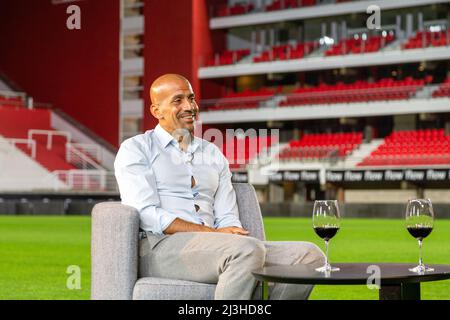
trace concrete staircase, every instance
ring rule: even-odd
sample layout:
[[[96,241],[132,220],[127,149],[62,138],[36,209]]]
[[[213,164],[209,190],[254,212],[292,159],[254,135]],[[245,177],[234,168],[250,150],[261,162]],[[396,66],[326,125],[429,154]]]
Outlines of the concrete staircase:
[[[351,168],[356,167],[358,163],[359,163],[382,144],[384,143],[384,139],[374,139],[369,143],[364,143],[343,161],[339,164],[338,162],[337,166],[341,165],[342,166],[346,168]]]

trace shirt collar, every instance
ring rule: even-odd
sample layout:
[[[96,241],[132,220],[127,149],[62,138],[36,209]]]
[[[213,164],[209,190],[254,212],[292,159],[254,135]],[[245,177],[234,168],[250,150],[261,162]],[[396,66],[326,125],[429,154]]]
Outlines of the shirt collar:
[[[166,148],[171,142],[174,146],[178,144],[174,137],[158,124],[155,128],[154,131],[158,139],[163,147]],[[190,145],[188,147],[188,152],[195,152],[199,146],[200,145],[199,138],[194,136],[194,138]]]
[[[155,128],[154,131],[157,137],[161,144],[164,148],[173,140],[175,143],[175,140],[171,134],[169,133],[163,128],[158,124]]]

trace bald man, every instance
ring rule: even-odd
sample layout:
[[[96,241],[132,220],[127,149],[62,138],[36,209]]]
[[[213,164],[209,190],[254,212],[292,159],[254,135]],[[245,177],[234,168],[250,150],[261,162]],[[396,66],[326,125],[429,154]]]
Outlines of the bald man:
[[[151,105],[150,112],[160,122],[155,128],[123,142],[116,157],[115,172],[123,204],[135,207],[140,213],[140,227],[145,233],[145,238],[140,240],[140,276],[160,277],[216,284],[215,299],[252,299],[257,282],[250,272],[266,265],[285,264],[307,264],[317,268],[325,263],[325,257],[321,250],[310,242],[277,242],[261,241],[248,235],[248,231],[243,228],[240,222],[235,193],[232,186],[228,161],[215,145],[193,135],[195,122],[198,118],[199,110],[192,87],[186,78],[175,74],[166,74],[155,80],[150,89]],[[312,289],[311,285],[276,284],[270,291],[270,299],[307,299]]]

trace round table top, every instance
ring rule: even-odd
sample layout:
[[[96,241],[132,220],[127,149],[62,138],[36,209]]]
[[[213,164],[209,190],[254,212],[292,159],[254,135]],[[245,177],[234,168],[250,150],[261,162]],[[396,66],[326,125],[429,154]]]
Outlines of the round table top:
[[[416,266],[415,264],[385,263],[330,263],[334,267],[339,267],[341,271],[337,271],[327,274],[315,271],[312,267],[305,265],[281,266],[269,266],[252,272],[256,279],[262,281],[301,284],[320,284],[337,285],[360,284],[367,284],[370,276],[374,277],[374,273],[375,267],[369,268],[372,266],[378,266],[380,273],[380,284],[386,285],[404,283],[416,283],[441,280],[450,279],[450,265],[426,265],[435,269],[434,271],[425,273],[420,275],[407,270]]]

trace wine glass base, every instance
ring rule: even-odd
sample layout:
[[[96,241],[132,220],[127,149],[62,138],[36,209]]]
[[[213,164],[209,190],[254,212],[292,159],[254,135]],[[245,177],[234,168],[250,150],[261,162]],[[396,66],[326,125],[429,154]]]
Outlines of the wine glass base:
[[[335,272],[340,271],[340,268],[336,267],[332,267],[331,265],[327,265],[314,269],[318,272],[327,273],[331,272]]]
[[[419,265],[413,268],[409,269],[409,271],[419,274],[424,274],[426,272],[430,272],[434,271],[434,269],[430,267],[428,267],[424,265]]]

